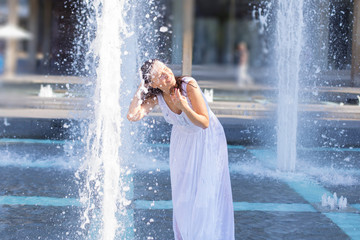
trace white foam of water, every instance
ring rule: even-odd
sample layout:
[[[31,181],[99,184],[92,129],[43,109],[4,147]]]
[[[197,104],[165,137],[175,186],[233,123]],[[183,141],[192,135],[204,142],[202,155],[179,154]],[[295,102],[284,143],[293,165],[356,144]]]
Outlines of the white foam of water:
[[[213,89],[204,89],[204,95],[207,101],[209,102],[213,102],[214,93]]]
[[[50,85],[46,85],[45,88],[41,83],[40,90],[38,96],[41,97],[54,97],[54,94],[52,89]]]
[[[278,88],[278,101],[277,138],[277,166],[280,170],[291,171],[295,171],[296,155],[297,119],[298,105],[299,74],[300,66],[300,55],[303,43],[303,0],[279,0],[278,5],[276,29],[276,44],[277,66]]]
[[[350,186],[360,184],[360,169],[358,170],[353,168],[351,169],[334,168],[330,166],[318,166],[314,163],[309,163],[299,160],[296,172],[283,172],[273,167],[273,165],[269,159],[265,163],[251,159],[245,162],[243,158],[237,161],[229,164],[230,171],[233,173],[239,173],[244,175],[257,177],[260,178],[270,178],[279,180],[300,179],[310,179],[319,182],[324,185],[339,186]],[[163,153],[160,155],[155,150],[151,155],[141,154],[132,155],[133,161],[132,167],[137,171],[141,171],[145,172],[150,171],[154,171],[158,169],[162,171],[169,171],[169,165],[167,155]],[[232,155],[230,158],[234,158]]]
[[[230,165],[230,171],[233,173],[239,173],[245,175],[252,176],[260,178],[270,178],[279,180],[302,179],[305,181],[310,179],[314,181],[320,182],[324,185],[341,186],[350,186],[359,184],[359,177],[356,173],[350,174],[346,170],[327,168],[329,167],[319,167],[308,165],[303,164],[299,166],[296,172],[286,172],[280,171],[276,169],[271,169],[264,165],[260,162],[256,161],[254,162],[238,162]]]
[[[358,181],[359,174],[360,172],[347,169],[336,168],[324,166],[317,166],[313,164],[308,164],[300,162],[299,166],[298,171],[302,172],[316,179],[324,184],[328,185],[332,185],[337,186],[335,185],[349,186],[359,184],[359,179]]]
[[[135,170],[144,172],[151,171],[169,171],[170,169],[169,165],[168,158],[164,159],[160,159],[159,157],[149,157],[149,155],[137,154],[139,155],[134,156],[133,159],[132,168],[136,169]]]
[[[270,11],[269,11],[271,7],[272,3],[271,1],[267,2],[266,1],[264,8],[259,7],[259,8],[256,9],[256,8],[253,9],[252,14],[253,19],[256,19],[256,15],[258,15],[258,21],[260,26],[259,30],[259,34],[263,34],[265,31],[268,25],[268,22]]]
[[[258,161],[254,161],[256,162],[240,162],[234,163],[229,165],[231,174],[232,173],[239,173],[243,175],[256,177],[261,179],[264,178],[269,178],[277,180],[288,179],[294,178],[299,176],[301,174],[297,173],[291,173],[279,171],[278,169],[271,169],[265,166],[260,162]]]
[[[321,206],[325,208],[329,208],[331,210],[336,210],[334,209],[341,210],[346,209],[348,204],[347,203],[347,198],[342,196],[339,199],[337,196],[336,192],[332,195],[334,196],[327,196],[327,195],[325,192],[322,196],[321,202]]]
[[[92,3],[96,16],[96,37],[91,46],[98,64],[96,71],[97,78],[94,99],[95,104],[94,113],[94,118],[89,128],[89,135],[87,143],[88,149],[88,156],[82,169],[87,172],[87,177],[84,190],[80,195],[81,200],[86,207],[82,227],[85,228],[91,221],[91,219],[102,219],[100,229],[96,234],[98,239],[114,239],[117,232],[123,233],[125,227],[120,224],[117,220],[116,215],[119,214],[123,215],[128,202],[125,198],[125,193],[120,190],[126,187],[122,185],[121,174],[124,174],[126,170],[123,165],[122,159],[119,155],[119,148],[121,145],[121,126],[123,119],[121,112],[120,98],[121,88],[123,80],[121,71],[122,59],[121,49],[124,42],[124,36],[128,34],[125,22],[123,18],[126,14],[124,0],[96,0]],[[100,213],[96,213],[95,209],[101,209]]]
[[[7,120],[7,118],[4,118],[4,123],[3,123],[5,127],[6,125],[6,127],[11,125]]]
[[[18,153],[6,151],[0,151],[0,167],[7,167],[30,168],[54,168],[62,170],[74,170],[78,169],[80,160],[74,156],[63,156],[65,155],[58,156],[54,156],[44,155],[41,157],[36,157],[29,154]]]

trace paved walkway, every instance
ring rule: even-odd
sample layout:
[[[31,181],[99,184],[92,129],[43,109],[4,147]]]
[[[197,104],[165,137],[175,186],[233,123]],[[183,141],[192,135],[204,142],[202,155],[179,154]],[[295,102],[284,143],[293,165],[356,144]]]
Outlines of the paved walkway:
[[[276,114],[276,104],[274,99],[276,95],[276,88],[263,85],[256,85],[245,87],[237,87],[233,81],[200,80],[199,84],[202,89],[212,89],[214,93],[214,102],[209,103],[211,108],[217,116],[230,124],[238,124],[242,121],[263,119],[261,120],[274,119]],[[53,119],[83,119],[89,117],[88,111],[91,104],[86,97],[40,97],[23,93],[17,94],[7,93],[5,88],[0,96],[0,118],[30,118]],[[317,99],[345,101],[350,98],[356,100],[356,96],[360,94],[360,88],[338,87],[321,87],[314,89],[302,89],[301,95],[307,94],[309,102],[300,104],[300,116],[304,116],[311,117],[315,120],[333,121],[341,125],[345,122],[355,127],[360,127],[360,107],[356,105],[340,104],[335,102],[323,101],[314,101]],[[22,85],[30,86],[42,84],[63,85],[69,84],[72,86],[78,84],[82,85],[86,83],[85,78],[57,76],[40,76],[17,76],[12,79],[0,79],[4,85]],[[155,110],[152,116],[160,116],[159,110]],[[66,92],[67,88],[62,91]]]

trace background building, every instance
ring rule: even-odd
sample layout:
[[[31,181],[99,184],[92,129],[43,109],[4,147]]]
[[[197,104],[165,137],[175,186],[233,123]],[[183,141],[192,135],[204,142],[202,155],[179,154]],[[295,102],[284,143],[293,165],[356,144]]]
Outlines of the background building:
[[[249,58],[250,72],[257,73],[262,70],[265,74],[255,76],[258,83],[266,83],[266,68],[271,67],[274,60],[273,48],[274,42],[274,21],[276,13],[274,9],[275,1],[243,0],[219,0],[210,2],[203,0],[190,1],[192,12],[187,15],[193,17],[192,37],[192,65],[199,66],[234,66],[236,62],[236,45],[240,42],[246,42],[249,50]],[[18,41],[16,55],[18,73],[61,75],[76,75],[83,74],[81,58],[86,50],[86,40],[81,36],[88,20],[89,10],[84,10],[84,1],[46,0],[1,0],[0,5],[0,23],[4,24],[15,14],[18,25],[32,34],[32,39]],[[314,12],[308,11],[305,20],[312,29],[308,30],[308,35],[312,35],[311,42],[308,42],[306,52],[317,61],[319,69],[328,71],[330,75],[336,71],[334,78],[341,79],[347,87],[355,83],[354,73],[358,74],[359,50],[354,49],[353,40],[354,19],[359,19],[354,17],[354,4],[359,5],[359,1],[347,1],[325,0],[314,3]],[[133,22],[148,21],[152,28],[159,29],[164,26],[169,29],[165,32],[150,33],[145,29],[137,31],[140,58],[145,58],[144,48],[154,48],[152,55],[174,65],[179,65],[183,63],[183,49],[184,11],[185,1],[162,0],[156,2],[156,7],[150,11],[157,19],[149,18],[145,7]],[[0,54],[5,54],[6,40],[0,40]],[[140,0],[133,4],[142,6],[147,4],[151,5],[151,1]],[[209,76],[199,73],[200,78],[211,78],[212,72]],[[227,74],[223,78],[234,78],[233,74]],[[319,77],[323,84],[326,81]],[[336,85],[340,81],[332,81]],[[314,71],[309,68],[305,71]],[[354,76],[351,79],[351,70]]]

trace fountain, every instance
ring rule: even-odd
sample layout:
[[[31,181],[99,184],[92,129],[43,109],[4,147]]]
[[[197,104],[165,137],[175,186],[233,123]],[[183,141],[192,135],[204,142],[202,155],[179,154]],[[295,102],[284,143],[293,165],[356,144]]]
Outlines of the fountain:
[[[39,85],[24,84],[24,98],[15,98],[14,105],[7,105],[8,95],[2,96],[1,114],[0,163],[1,208],[0,225],[2,239],[172,239],[174,235],[172,228],[172,203],[169,164],[168,126],[158,121],[159,114],[155,113],[142,122],[130,123],[122,120],[138,82],[137,69],[143,60],[152,57],[165,58],[171,56],[167,51],[173,30],[171,17],[162,19],[159,12],[171,7],[158,1],[93,0],[75,1],[57,3],[46,13],[67,11],[68,15],[78,18],[80,23],[73,27],[82,35],[75,39],[74,62],[80,76],[85,76],[86,81],[72,81],[68,84],[50,84],[56,98],[45,98],[51,95],[49,86],[38,96]],[[358,239],[360,230],[360,152],[357,127],[359,107],[356,101],[341,103],[336,94],[323,95],[318,87],[347,83],[335,75],[343,72],[349,62],[340,62],[349,52],[337,51],[339,41],[344,41],[342,50],[350,49],[350,39],[338,34],[331,26],[338,29],[341,23],[351,29],[349,22],[354,1],[308,1],[280,0],[271,2],[270,10],[260,11],[260,23],[273,30],[278,25],[277,31],[266,32],[276,35],[276,41],[268,40],[267,62],[272,62],[273,51],[272,44],[276,42],[278,74],[279,81],[278,158],[272,144],[257,144],[252,138],[267,138],[263,131],[253,128],[249,133],[249,141],[241,145],[228,145],[229,161],[233,193],[236,239],[286,239]],[[318,112],[305,115],[302,106],[312,104],[322,109],[335,109],[340,112],[329,120],[323,117],[330,111],[321,111],[325,115],[317,116]],[[61,119],[45,118],[40,114],[64,112],[79,107],[74,113],[80,113],[81,118],[63,114]],[[356,88],[340,89],[350,91],[339,97],[357,99]],[[346,115],[356,116],[351,125],[342,118]],[[322,103],[321,97],[333,96],[333,102]],[[2,94],[12,89],[13,85],[2,85]],[[208,97],[218,100],[215,92],[209,92]],[[282,110],[288,111],[289,117],[282,116]],[[350,111],[342,115],[345,109]]]
[[[129,66],[124,72],[124,60],[129,53],[135,55],[136,61],[140,62],[150,56],[157,57],[161,54],[151,47],[151,38],[145,40],[146,44],[141,47],[141,53],[129,50],[125,40],[129,35],[126,25],[126,21],[132,13],[128,9],[134,11],[135,7],[128,7],[125,1],[106,1],[96,0],[87,7],[93,11],[92,21],[96,24],[96,37],[91,43],[90,56],[96,69],[94,85],[95,89],[93,100],[94,104],[93,118],[90,126],[87,141],[88,153],[84,160],[81,173],[85,173],[86,177],[81,194],[81,200],[85,207],[82,223],[82,228],[86,230],[88,239],[132,239],[133,235],[126,230],[135,231],[134,226],[128,224],[126,218],[130,218],[129,209],[136,205],[126,193],[132,191],[131,182],[132,174],[128,167],[126,159],[127,155],[123,150],[125,144],[124,131],[129,131],[122,119],[127,101],[123,101],[122,91],[125,87],[126,74],[136,78],[134,73],[129,74]],[[276,55],[278,86],[278,109],[277,130],[278,134],[277,149],[277,166],[279,170],[294,172],[296,168],[297,152],[297,137],[300,78],[299,74],[302,69],[302,51],[305,39],[303,35],[305,26],[303,19],[304,1],[288,0],[282,0],[277,3]],[[138,25],[141,39],[146,33],[145,28],[151,29],[158,16],[143,14],[146,19],[150,19],[150,24]],[[162,33],[170,32],[168,25],[160,24],[156,31]],[[131,93],[130,88],[136,85],[135,81],[126,85],[127,94]],[[283,177],[292,187],[292,179],[292,174],[289,178]],[[338,206],[346,206],[346,202],[343,198]],[[328,197],[325,204],[333,204],[332,200]],[[152,224],[155,220],[151,217],[148,225]],[[90,72],[91,64],[85,65]],[[136,63],[130,66],[135,70]],[[120,11],[125,18],[119,17]],[[151,203],[151,207],[155,207],[155,203]],[[275,172],[268,173],[273,174],[279,177]],[[151,185],[147,190],[153,190]],[[153,170],[148,172],[153,175]],[[256,155],[255,149],[252,154]],[[210,98],[213,93],[209,93]]]
[[[336,191],[333,195],[333,197],[329,196],[328,197],[326,193],[325,192],[322,196],[321,206],[324,208],[330,208],[330,210],[336,210],[334,209],[342,210],[347,208],[347,198],[342,196],[339,199],[337,196]]]
[[[87,176],[85,183],[85,187],[81,195],[83,203],[86,207],[84,214],[83,228],[89,228],[89,224],[97,224],[98,226],[92,228],[96,231],[89,234],[95,239],[115,239],[115,236],[122,236],[124,233],[124,228],[117,219],[118,215],[126,215],[125,207],[130,203],[125,197],[125,192],[121,189],[126,188],[121,177],[125,175],[125,167],[123,159],[119,153],[119,148],[122,144],[121,138],[122,112],[122,107],[120,104],[121,89],[123,82],[122,64],[123,54],[122,49],[125,39],[128,34],[124,17],[126,2],[115,0],[105,1],[97,0],[92,3],[90,7],[94,9],[96,24],[96,36],[92,43],[92,50],[96,65],[96,77],[94,99],[95,105],[93,113],[93,120],[89,128],[89,134],[87,142],[88,152],[87,158],[84,162],[83,171],[85,171]]]
[[[79,35],[75,40],[77,60],[82,59],[83,69],[78,73],[88,75],[91,80],[87,85],[92,87],[93,94],[90,106],[93,106],[90,122],[87,132],[87,153],[83,159],[83,165],[76,175],[80,179],[85,176],[80,189],[81,202],[85,207],[83,213],[81,228],[87,232],[87,237],[91,239],[133,239],[135,230],[133,224],[130,220],[132,216],[131,202],[132,198],[132,172],[131,168],[133,155],[132,142],[136,137],[138,129],[134,130],[128,121],[123,121],[132,92],[130,88],[136,88],[139,78],[136,65],[151,56],[158,57],[162,54],[153,43],[163,36],[169,36],[171,25],[163,23],[159,9],[165,10],[164,5],[150,1],[138,1],[134,4],[124,0],[95,0],[83,2],[79,9]],[[138,41],[145,43],[138,46]]]
[[[302,32],[303,30],[303,6],[304,4],[302,0],[283,0],[278,2],[277,18],[276,41],[278,88],[278,109],[277,132],[277,166],[280,170],[289,171],[294,171],[296,163],[297,130],[298,106],[299,76],[300,67],[301,63],[300,59],[303,42]]]

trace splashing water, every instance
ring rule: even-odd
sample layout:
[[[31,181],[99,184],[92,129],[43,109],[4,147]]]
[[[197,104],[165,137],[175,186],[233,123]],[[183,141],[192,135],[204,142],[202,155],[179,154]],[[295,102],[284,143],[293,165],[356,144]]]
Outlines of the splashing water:
[[[277,65],[278,81],[278,104],[277,141],[277,166],[280,170],[291,171],[295,171],[296,155],[297,116],[298,106],[299,73],[300,67],[300,55],[303,42],[302,32],[303,30],[303,0],[281,0],[278,2],[276,38]]]
[[[271,1],[267,2],[262,2],[264,3],[264,7],[254,8],[252,11],[252,19],[259,22],[259,30],[258,30],[260,35],[264,34],[268,26],[269,17],[270,13],[270,10],[272,6],[272,2]],[[256,16],[258,16],[258,20],[256,20]]]
[[[86,175],[83,192],[81,194],[81,200],[85,207],[82,228],[89,229],[88,238],[101,239],[113,239],[125,229],[117,220],[117,216],[121,215],[125,215],[126,207],[130,202],[125,199],[125,194],[120,191],[124,186],[121,177],[124,171],[123,161],[119,154],[119,148],[121,145],[121,130],[122,118],[120,101],[121,86],[123,82],[121,69],[122,61],[122,55],[121,50],[126,34],[126,24],[123,18],[126,14],[124,0],[96,0],[90,3],[88,7],[94,10],[96,22],[96,36],[90,47],[97,65],[96,72],[96,87],[94,97],[95,106],[94,109],[94,118],[89,128],[87,143],[88,149],[88,156],[82,168]]]
[[[54,97],[54,94],[52,89],[50,85],[43,86],[41,83],[40,90],[38,96],[41,97]]]
[[[334,209],[342,210],[347,208],[347,198],[342,196],[339,199],[337,196],[336,191],[333,195],[333,197],[329,196],[328,197],[326,193],[325,192],[322,196],[321,206],[326,208],[330,208],[330,210],[336,210]]]

